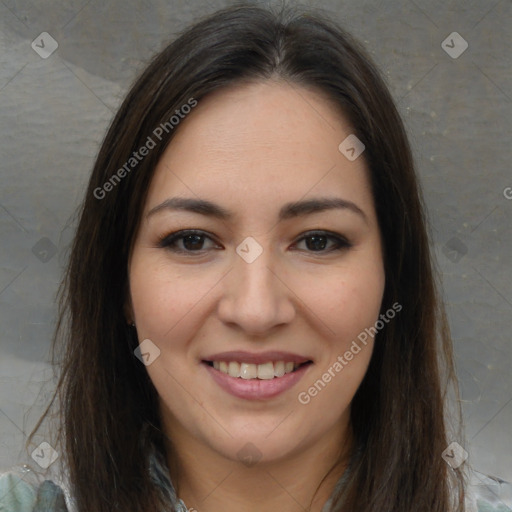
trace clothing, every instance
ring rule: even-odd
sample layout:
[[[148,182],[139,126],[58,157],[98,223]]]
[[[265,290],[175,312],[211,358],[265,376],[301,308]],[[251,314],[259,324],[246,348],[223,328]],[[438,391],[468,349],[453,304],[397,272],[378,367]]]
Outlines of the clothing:
[[[0,475],[0,512],[75,512],[73,501],[64,484],[56,485],[52,480],[45,480],[39,483],[33,473],[26,467],[21,467]],[[512,484],[475,472],[468,490],[467,512],[512,512]],[[174,488],[170,480],[168,468],[162,454],[153,449],[149,456],[149,469],[152,481],[161,491],[169,503],[174,505],[175,512],[190,512],[182,500],[178,499]],[[324,506],[323,512],[327,512],[330,500]],[[343,479],[337,485],[342,485]]]

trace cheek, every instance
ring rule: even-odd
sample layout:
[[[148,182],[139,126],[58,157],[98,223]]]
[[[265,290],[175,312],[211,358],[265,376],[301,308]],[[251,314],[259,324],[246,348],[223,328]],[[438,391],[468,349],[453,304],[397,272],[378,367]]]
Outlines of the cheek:
[[[310,409],[312,415],[321,417],[325,425],[335,424],[348,409],[353,398],[365,375],[373,352],[373,329],[379,317],[384,287],[383,271],[375,267],[375,271],[362,273],[354,269],[350,272],[345,272],[324,282],[324,293],[315,294],[311,298],[329,331],[323,342],[318,368],[303,385],[297,398],[299,402]]]
[[[153,263],[149,257],[139,256],[135,254],[130,267],[130,291],[136,325],[140,336],[148,337],[163,342],[170,337],[174,339],[182,339],[175,334],[189,324],[188,317],[195,317],[202,314],[206,301],[202,300],[209,289],[215,284],[215,280],[210,276],[199,277],[189,270],[183,271],[167,264],[159,258],[155,258]]]
[[[334,344],[341,345],[355,337],[366,328],[373,325],[378,318],[382,301],[385,283],[384,272],[379,260],[371,260],[360,264],[341,266],[326,273],[314,275],[296,275],[296,286],[297,294],[307,299],[303,300],[319,320],[319,324],[323,325],[325,334]]]
[[[216,279],[202,278],[190,270],[186,271],[170,265],[160,256],[141,250],[140,252],[134,251],[130,268],[130,294],[139,342],[148,339],[159,349],[158,356],[145,368],[161,398],[170,409],[177,412],[189,398],[184,388],[191,388],[189,368],[194,356],[193,352],[188,350],[191,341],[195,339],[198,330],[208,313],[207,291],[215,284]],[[196,414],[205,413],[199,409]]]
[[[308,297],[312,308],[324,327],[322,339],[318,339],[319,355],[318,367],[301,389],[304,394],[298,397],[301,404],[311,403],[327,422],[334,421],[349,405],[367,370],[373,349],[373,330],[379,317],[385,284],[384,268],[377,252],[373,250],[355,254],[353,258],[347,259],[346,264],[338,266],[327,275],[317,274],[314,286],[307,286],[307,279],[303,278],[303,293],[309,290]]]

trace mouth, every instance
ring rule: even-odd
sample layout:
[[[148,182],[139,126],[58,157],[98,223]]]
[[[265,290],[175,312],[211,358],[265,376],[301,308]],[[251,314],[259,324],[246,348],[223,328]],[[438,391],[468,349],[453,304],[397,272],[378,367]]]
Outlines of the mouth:
[[[203,367],[218,386],[226,392],[240,399],[258,401],[272,399],[293,388],[304,376],[314,363],[313,359],[288,352],[272,351],[257,354],[243,351],[231,351],[205,357],[201,362]]]
[[[301,368],[312,364],[312,360],[307,360],[303,362],[297,362],[281,360],[273,361],[268,361],[264,363],[258,364],[246,362],[223,360],[214,360],[216,361],[202,360],[203,363],[216,370],[231,377],[248,380],[271,380],[283,377],[285,375],[296,372]]]

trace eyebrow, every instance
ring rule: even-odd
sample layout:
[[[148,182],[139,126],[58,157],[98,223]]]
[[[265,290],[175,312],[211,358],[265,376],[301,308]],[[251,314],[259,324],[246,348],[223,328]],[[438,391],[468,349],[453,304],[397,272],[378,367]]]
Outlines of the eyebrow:
[[[341,198],[333,197],[315,198],[295,202],[287,203],[280,209],[278,216],[279,221],[286,220],[292,218],[321,212],[334,209],[348,210],[362,217],[365,222],[368,223],[368,218],[361,208],[352,202]],[[217,204],[207,200],[192,198],[173,197],[164,201],[150,210],[146,216],[147,218],[159,212],[167,210],[178,210],[187,211],[217,218],[221,220],[228,220],[234,217],[233,213]]]

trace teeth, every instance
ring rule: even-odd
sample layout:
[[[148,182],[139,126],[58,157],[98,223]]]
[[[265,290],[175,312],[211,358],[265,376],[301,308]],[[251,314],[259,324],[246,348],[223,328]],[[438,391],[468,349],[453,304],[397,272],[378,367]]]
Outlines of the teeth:
[[[246,379],[253,379],[257,377],[258,375],[258,368],[255,364],[241,363],[240,366],[240,374],[241,378]]]
[[[268,362],[263,364],[241,363],[234,361],[214,361],[212,366],[216,369],[232,377],[237,377],[245,379],[252,379],[269,380],[277,377],[281,377],[286,374],[290,373],[301,365],[291,362],[278,361],[276,362]]]
[[[279,361],[279,362],[274,363],[274,374],[276,377],[280,377],[284,375],[285,373],[285,364],[283,361]]]
[[[267,380],[275,378],[274,377],[274,365],[271,361],[267,363],[258,365],[257,368],[257,376],[259,379],[263,379]]]
[[[233,361],[228,363],[228,371],[227,373],[232,377],[240,377],[240,364],[237,362],[233,362]]]

